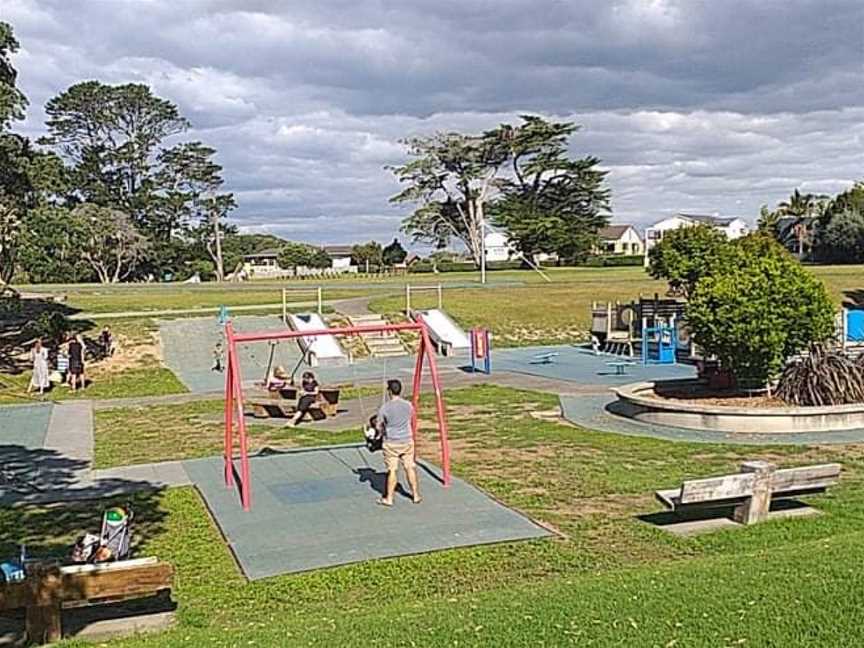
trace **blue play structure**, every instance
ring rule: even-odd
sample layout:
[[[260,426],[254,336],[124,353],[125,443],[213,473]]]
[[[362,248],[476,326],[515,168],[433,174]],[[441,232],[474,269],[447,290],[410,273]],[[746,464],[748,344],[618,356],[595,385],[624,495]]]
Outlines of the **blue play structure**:
[[[223,305],[220,308],[218,318],[218,324],[222,325],[226,324],[230,319],[230,315],[227,306]]]
[[[654,364],[676,364],[676,353],[678,345],[676,328],[673,320],[670,325],[647,326],[643,328],[642,343],[642,357],[643,365]]]
[[[864,310],[860,309],[849,309],[844,311],[845,319],[844,330],[845,328],[844,342],[854,344],[864,343]]]

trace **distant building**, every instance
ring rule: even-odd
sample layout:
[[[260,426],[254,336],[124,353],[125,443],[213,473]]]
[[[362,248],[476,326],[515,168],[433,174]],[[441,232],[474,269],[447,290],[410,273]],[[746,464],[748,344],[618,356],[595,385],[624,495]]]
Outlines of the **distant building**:
[[[251,279],[275,279],[295,276],[295,268],[280,268],[278,261],[279,250],[274,248],[243,256],[243,272]],[[324,269],[301,266],[296,268],[296,276],[328,275],[350,273],[356,273],[358,269],[351,264],[351,257],[352,245],[330,245],[322,247],[331,261],[331,267]]]
[[[272,279],[293,276],[293,269],[289,270],[283,269],[278,265],[278,258],[279,250],[274,248],[260,251],[252,254],[244,255],[243,260],[243,271],[246,276],[251,279],[261,278]]]
[[[689,226],[693,226],[701,223],[710,225],[725,234],[728,239],[733,240],[746,235],[749,229],[745,221],[738,217],[731,217],[723,218],[716,215],[705,215],[680,213],[660,221],[646,229],[644,245],[645,251],[645,265],[648,266],[648,253],[663,237],[666,232]]]
[[[352,245],[325,245],[323,248],[331,260],[331,269],[343,272],[351,272],[352,265],[351,261],[352,255]],[[356,272],[356,266],[353,271]]]
[[[644,244],[641,236],[633,226],[628,224],[617,224],[601,228],[598,232],[599,242],[595,250],[595,254],[608,255],[641,255],[644,251]]]
[[[508,235],[500,231],[490,229],[486,233],[484,239],[485,254],[487,262],[509,261],[516,251],[510,243]]]

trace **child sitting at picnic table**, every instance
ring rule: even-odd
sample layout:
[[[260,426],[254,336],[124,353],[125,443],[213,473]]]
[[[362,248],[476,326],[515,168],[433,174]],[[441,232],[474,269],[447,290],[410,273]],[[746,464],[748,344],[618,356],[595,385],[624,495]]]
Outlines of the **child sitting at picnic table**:
[[[308,371],[303,373],[302,378],[300,395],[297,406],[297,411],[293,418],[288,423],[289,426],[294,426],[300,423],[305,417],[311,408],[317,401],[319,397],[319,385],[313,373]]]
[[[280,391],[289,385],[290,378],[285,369],[281,366],[277,366],[271,373],[267,381],[267,389],[270,391]]]

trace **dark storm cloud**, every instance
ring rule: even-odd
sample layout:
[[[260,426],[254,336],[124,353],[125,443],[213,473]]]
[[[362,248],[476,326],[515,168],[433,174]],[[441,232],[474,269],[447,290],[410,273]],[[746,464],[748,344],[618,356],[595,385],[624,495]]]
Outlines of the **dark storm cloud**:
[[[573,152],[589,152],[605,159],[615,194],[616,218],[647,222],[671,210],[700,208],[754,216],[760,203],[776,201],[795,186],[833,191],[864,175],[861,154],[864,95],[864,5],[858,0],[680,0],[581,1],[493,0],[279,2],[167,0],[94,2],[3,0],[0,17],[13,23],[24,50],[16,59],[22,85],[33,103],[25,130],[39,132],[44,101],[77,80],[97,78],[110,82],[141,81],[177,103],[196,127],[192,135],[217,147],[230,189],[239,196],[238,220],[246,226],[328,242],[393,235],[402,212],[386,202],[398,186],[381,167],[402,160],[399,137],[437,130],[479,130],[528,112],[570,117],[586,126],[573,142]]]

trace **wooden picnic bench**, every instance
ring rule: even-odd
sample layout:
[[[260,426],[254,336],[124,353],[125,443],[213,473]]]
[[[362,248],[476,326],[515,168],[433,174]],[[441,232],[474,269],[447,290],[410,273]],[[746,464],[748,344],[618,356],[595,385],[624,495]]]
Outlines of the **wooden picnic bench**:
[[[299,394],[297,389],[293,387],[287,387],[280,390],[258,392],[250,396],[246,401],[251,415],[257,418],[288,418],[296,414],[296,407]],[[337,415],[340,395],[340,388],[319,388],[319,398],[310,408],[310,414],[314,420],[322,420]]]
[[[26,608],[25,624],[28,642],[39,644],[55,642],[62,638],[61,610],[150,597],[171,592],[174,570],[170,564],[153,557],[109,563],[62,566],[44,563],[28,564],[27,577],[22,581],[0,585],[0,611]]]
[[[746,525],[761,521],[767,518],[773,500],[821,493],[838,482],[841,469],[841,464],[826,464],[778,470],[774,464],[763,461],[750,461],[742,464],[740,473],[731,475],[686,481],[679,488],[655,491],[656,498],[669,509],[676,511],[698,508],[713,508],[734,506],[733,520]]]

